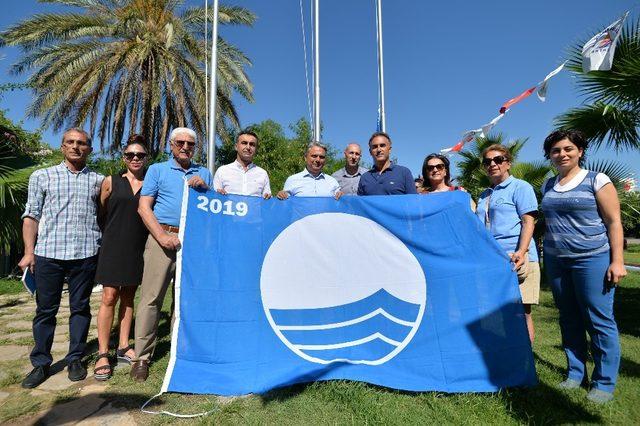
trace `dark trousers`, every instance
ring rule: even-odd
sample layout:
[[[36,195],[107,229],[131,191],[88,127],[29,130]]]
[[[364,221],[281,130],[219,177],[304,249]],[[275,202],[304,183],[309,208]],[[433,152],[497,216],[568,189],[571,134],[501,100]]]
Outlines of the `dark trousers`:
[[[97,256],[75,260],[59,260],[36,256],[35,261],[36,299],[37,306],[35,316],[33,320],[33,332],[35,344],[30,356],[33,367],[52,364],[51,348],[53,343],[56,324],[56,316],[59,309],[65,277],[68,277],[69,301],[70,308],[69,331],[69,350],[65,359],[67,363],[82,357],[86,346],[86,342],[91,319],[90,304],[90,299],[97,263]]]

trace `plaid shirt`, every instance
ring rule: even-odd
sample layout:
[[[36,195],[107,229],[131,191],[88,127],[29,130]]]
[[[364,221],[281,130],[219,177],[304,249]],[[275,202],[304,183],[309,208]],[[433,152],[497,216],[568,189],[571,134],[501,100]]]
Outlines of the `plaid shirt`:
[[[22,218],[29,217],[39,221],[38,235],[34,255],[61,260],[83,259],[96,255],[100,246],[101,232],[97,223],[97,203],[103,176],[86,168],[74,174],[63,162],[58,165],[35,171],[30,177],[29,182],[27,203]]]

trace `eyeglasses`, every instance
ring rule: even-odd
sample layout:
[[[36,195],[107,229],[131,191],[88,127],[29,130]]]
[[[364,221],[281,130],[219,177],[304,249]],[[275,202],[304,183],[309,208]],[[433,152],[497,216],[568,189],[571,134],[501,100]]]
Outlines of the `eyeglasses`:
[[[504,156],[500,155],[492,158],[483,158],[482,162],[483,166],[487,167],[491,165],[492,162],[495,162],[496,165],[500,165],[507,160]]]
[[[195,146],[195,142],[193,141],[176,140],[172,142],[177,146],[177,147],[182,148],[186,145],[187,147],[191,149]]]
[[[143,152],[126,152],[122,155],[126,158],[125,159],[130,161],[136,158],[140,160],[143,160],[147,155],[147,153]]]
[[[438,163],[440,164],[432,165],[427,165],[427,170],[430,172],[434,170],[436,170],[440,171],[444,170],[445,166],[443,163]]]

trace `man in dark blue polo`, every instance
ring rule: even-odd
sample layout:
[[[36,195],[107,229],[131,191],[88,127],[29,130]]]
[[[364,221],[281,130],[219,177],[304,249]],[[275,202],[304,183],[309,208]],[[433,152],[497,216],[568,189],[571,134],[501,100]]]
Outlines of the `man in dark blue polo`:
[[[392,164],[390,160],[390,155],[392,144],[389,136],[383,132],[375,132],[369,140],[369,150],[374,162],[374,167],[361,176],[357,192],[358,195],[390,195],[413,194],[417,193],[414,182],[413,176],[408,168],[398,165]]]

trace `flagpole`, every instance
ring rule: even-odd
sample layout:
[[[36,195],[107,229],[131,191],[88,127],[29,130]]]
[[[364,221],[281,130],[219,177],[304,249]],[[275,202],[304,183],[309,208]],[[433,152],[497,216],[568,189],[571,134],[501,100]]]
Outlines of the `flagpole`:
[[[313,137],[314,141],[320,141],[320,86],[320,72],[319,49],[319,0],[314,0],[314,110]]]
[[[212,37],[210,67],[211,72],[210,83],[210,96],[209,113],[208,134],[207,157],[207,167],[213,175],[215,166],[215,157],[216,117],[217,87],[216,76],[217,78],[217,56],[218,12],[219,0],[213,0]],[[205,33],[205,37],[209,36]]]
[[[378,59],[378,70],[379,82],[380,104],[379,106],[380,110],[379,114],[380,124],[380,129],[382,132],[386,132],[386,122],[385,101],[384,78],[383,44],[382,31],[382,5],[381,7],[382,0],[376,0],[377,14],[377,25]]]

